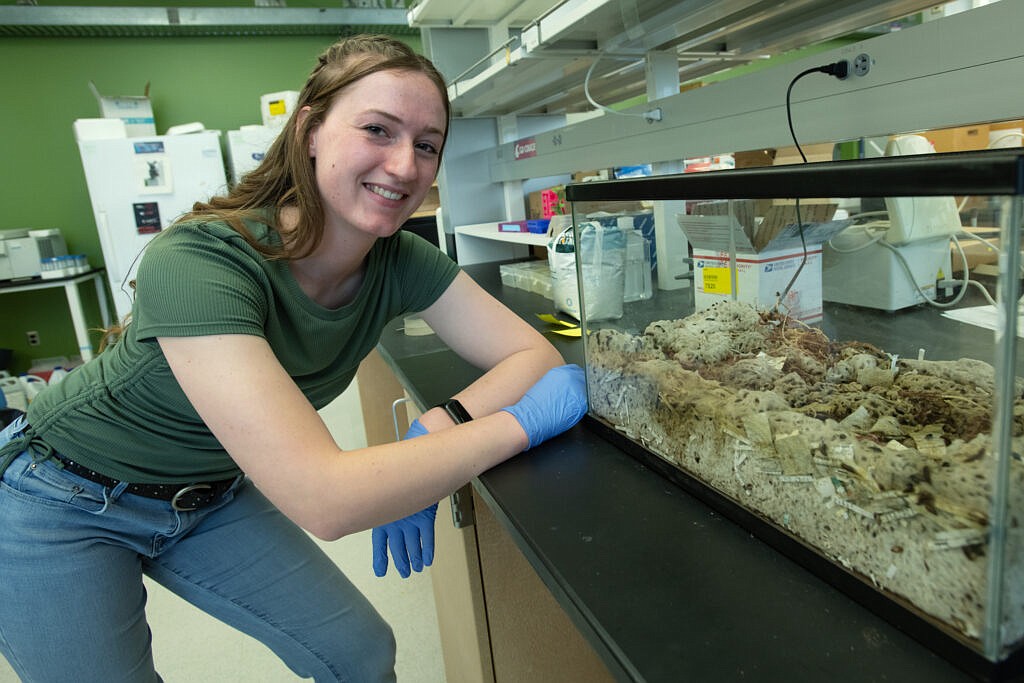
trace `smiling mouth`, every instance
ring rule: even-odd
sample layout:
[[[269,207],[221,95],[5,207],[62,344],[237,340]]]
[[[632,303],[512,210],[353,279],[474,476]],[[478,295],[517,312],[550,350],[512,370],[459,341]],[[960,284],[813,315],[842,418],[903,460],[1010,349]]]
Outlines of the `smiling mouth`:
[[[368,185],[365,186],[372,192],[386,199],[397,201],[407,196],[407,195],[400,193],[391,191],[375,185]]]

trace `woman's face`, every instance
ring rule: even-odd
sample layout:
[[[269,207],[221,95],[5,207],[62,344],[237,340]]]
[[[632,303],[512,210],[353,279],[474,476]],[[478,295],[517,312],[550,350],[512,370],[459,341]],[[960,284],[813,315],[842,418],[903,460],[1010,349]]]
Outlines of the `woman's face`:
[[[353,83],[338,95],[322,123],[310,133],[309,154],[315,158],[315,177],[325,208],[327,229],[357,230],[377,237],[393,235],[421,203],[436,176],[447,120],[443,102],[435,84],[426,75],[404,71],[384,71],[372,74]]]

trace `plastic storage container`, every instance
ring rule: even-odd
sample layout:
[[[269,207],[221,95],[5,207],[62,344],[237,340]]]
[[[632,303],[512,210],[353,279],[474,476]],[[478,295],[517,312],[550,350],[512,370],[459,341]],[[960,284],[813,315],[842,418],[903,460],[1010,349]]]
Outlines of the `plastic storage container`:
[[[551,299],[553,295],[552,278],[547,261],[533,260],[529,261],[499,265],[499,270],[503,285],[529,291]]]
[[[623,301],[628,302],[651,298],[653,294],[652,285],[652,267],[650,245],[649,241],[645,239],[641,232],[630,227],[622,227],[626,238],[624,285]],[[631,218],[628,223],[633,223]]]
[[[665,230],[685,228],[691,243],[717,244],[712,272],[703,273],[719,297],[703,300],[698,287],[653,291],[651,298],[625,303],[619,317],[582,315],[590,413],[586,423],[651,467],[977,677],[1001,680],[1024,671],[1024,349],[1018,336],[1024,153],[994,150],[735,170],[569,185],[566,192],[577,226],[598,206],[613,212],[616,202],[683,200],[686,210]],[[910,275],[889,285],[939,298],[938,305],[920,302],[895,314],[872,305],[878,282],[854,269],[843,270],[844,282],[830,282],[818,256],[832,238],[857,236],[881,245],[886,235],[877,223],[866,231],[860,212],[886,198],[956,197],[963,221],[930,229],[948,243],[942,263],[928,265],[924,284]],[[744,251],[789,236],[798,244],[779,278],[780,259],[750,257]],[[978,238],[990,244],[994,276],[974,275],[980,248],[962,268],[960,248]],[[821,306],[821,320],[810,325],[787,314],[794,293]],[[600,298],[603,281],[584,274],[578,283],[582,299]],[[842,304],[823,297],[822,281],[845,292]],[[892,243],[894,258],[918,253]]]
[[[90,267],[86,256],[81,254],[74,254],[70,255],[62,255],[41,259],[41,277],[44,279],[53,279],[82,274],[89,271]]]

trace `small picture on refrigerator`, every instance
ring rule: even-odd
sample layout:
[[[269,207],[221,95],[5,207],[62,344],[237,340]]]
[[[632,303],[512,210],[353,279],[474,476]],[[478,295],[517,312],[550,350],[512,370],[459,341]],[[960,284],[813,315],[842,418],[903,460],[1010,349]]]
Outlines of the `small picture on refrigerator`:
[[[170,161],[167,156],[159,155],[160,156],[140,157],[135,160],[136,177],[140,194],[173,194],[173,177],[170,166]]]
[[[142,203],[133,203],[133,207],[135,218],[136,230],[139,235],[153,234],[159,232],[162,228],[160,217],[159,206],[157,202],[146,202]]]

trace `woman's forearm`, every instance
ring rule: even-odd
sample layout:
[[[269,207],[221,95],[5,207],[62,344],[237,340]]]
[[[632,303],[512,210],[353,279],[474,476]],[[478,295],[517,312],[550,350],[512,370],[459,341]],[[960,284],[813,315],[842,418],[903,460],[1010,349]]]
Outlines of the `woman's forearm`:
[[[513,354],[498,364],[464,389],[454,395],[474,418],[491,414],[514,403],[549,370],[565,363],[563,357],[551,346],[542,346]],[[431,427],[424,422],[426,428],[431,432]]]
[[[480,474],[524,450],[528,444],[528,437],[515,418],[507,412],[499,411],[452,429],[445,429],[409,440],[344,452],[307,484],[309,496],[287,498],[295,505],[291,510],[282,510],[296,522],[321,539],[331,540],[409,515],[443,498]]]

